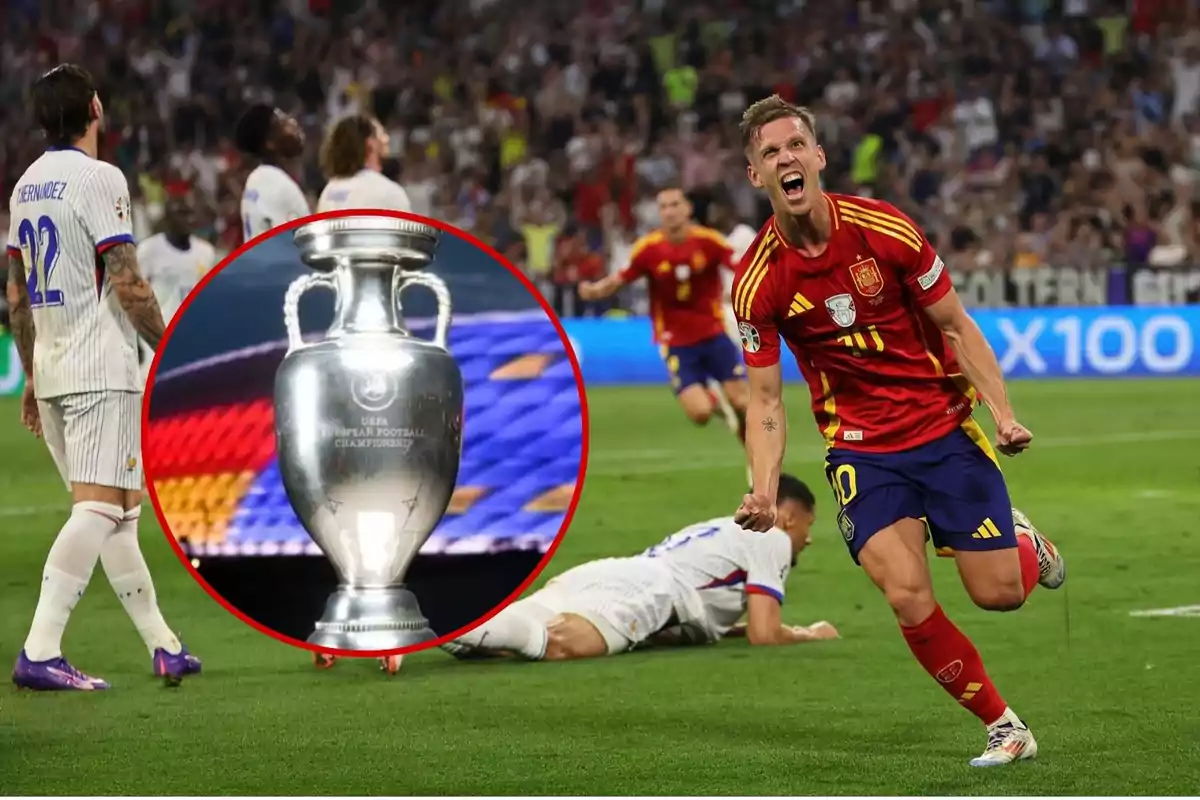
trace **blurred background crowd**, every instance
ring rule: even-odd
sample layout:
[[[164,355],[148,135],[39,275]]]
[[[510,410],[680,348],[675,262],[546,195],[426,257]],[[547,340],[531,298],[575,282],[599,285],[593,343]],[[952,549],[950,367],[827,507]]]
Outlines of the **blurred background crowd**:
[[[1196,0],[647,0],[404,0],[8,0],[1,37],[0,179],[5,195],[42,146],[22,99],[34,77],[57,61],[80,61],[101,79],[109,120],[104,156],[126,171],[134,194],[139,238],[153,231],[171,194],[190,194],[199,206],[198,232],[225,253],[239,245],[238,201],[247,166],[230,144],[233,122],[248,103],[264,99],[295,113],[310,137],[301,183],[314,201],[324,183],[316,164],[317,143],[332,120],[350,112],[371,111],[389,128],[394,157],[386,170],[408,191],[415,210],[467,229],[511,257],[561,299],[576,281],[622,267],[633,240],[656,225],[655,190],[676,181],[690,193],[699,219],[729,234],[738,223],[757,228],[770,212],[746,180],[736,123],[747,104],[772,93],[813,108],[828,159],[825,188],[887,199],[915,218],[959,270],[1124,264],[1182,265],[1200,262],[1200,20]]]

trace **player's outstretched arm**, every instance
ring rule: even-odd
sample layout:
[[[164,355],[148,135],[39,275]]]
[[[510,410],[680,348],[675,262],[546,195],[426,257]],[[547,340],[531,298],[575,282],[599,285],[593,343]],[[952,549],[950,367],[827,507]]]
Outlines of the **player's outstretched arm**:
[[[731,636],[744,635],[750,644],[755,646],[796,644],[833,638],[837,638],[837,631],[827,623],[816,623],[812,627],[784,625],[781,620],[781,606],[775,598],[767,595],[751,594],[747,601],[747,621],[740,629],[736,627],[726,635]]]
[[[747,411],[746,432],[746,447],[753,478],[753,494],[767,499],[773,504],[777,490],[786,441],[786,419],[782,396],[783,386],[781,365],[777,362],[769,366],[759,367],[748,366],[747,371],[750,393]]]
[[[155,350],[164,335],[165,326],[161,310],[152,288],[139,271],[135,245],[131,243],[121,243],[106,250],[102,255],[108,280],[122,307],[140,336]]]
[[[7,298],[9,306],[10,328],[21,363],[27,378],[32,375],[35,337],[35,330],[22,259],[10,252],[8,258]]]
[[[1029,432],[1017,423],[1009,400],[1002,370],[993,350],[975,321],[968,314],[956,292],[952,288],[941,298],[924,309],[944,334],[966,377],[981,395],[995,421],[1001,450],[1007,454],[1012,455],[1027,448],[1031,440]]]
[[[586,302],[591,302],[606,299],[614,294],[624,286],[626,281],[621,273],[614,273],[598,281],[581,283],[579,287],[580,298]]]

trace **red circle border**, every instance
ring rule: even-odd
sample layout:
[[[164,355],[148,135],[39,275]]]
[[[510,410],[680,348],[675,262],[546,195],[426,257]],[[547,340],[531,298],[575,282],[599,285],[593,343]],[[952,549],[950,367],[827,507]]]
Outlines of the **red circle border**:
[[[162,353],[188,308],[211,281],[238,258],[269,239],[306,224],[326,219],[349,216],[391,217],[430,225],[473,246],[506,268],[532,295],[555,328],[571,365],[579,396],[582,428],[580,461],[573,494],[559,531],[538,564],[521,584],[497,606],[471,624],[428,642],[394,650],[358,651],[323,647],[285,635],[256,621],[229,602],[202,577],[172,532],[156,491],[152,465],[145,458],[145,444],[143,435],[143,467],[147,492],[156,517],[172,550],[195,581],[224,609],[247,625],[283,643],[316,653],[359,658],[405,655],[437,647],[485,623],[520,597],[539,576],[552,559],[570,526],[580,501],[588,467],[590,440],[590,420],[586,389],[578,359],[561,321],[546,299],[527,276],[499,252],[470,233],[438,220],[404,212],[379,209],[348,209],[313,214],[275,227],[244,243],[214,266],[185,297],[166,329],[148,371],[142,409],[142,433],[149,431],[151,399]]]

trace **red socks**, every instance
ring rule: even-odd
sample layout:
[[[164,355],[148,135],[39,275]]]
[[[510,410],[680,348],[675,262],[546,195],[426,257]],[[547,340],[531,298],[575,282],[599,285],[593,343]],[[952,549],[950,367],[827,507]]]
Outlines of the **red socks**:
[[[939,604],[930,617],[915,627],[900,626],[904,637],[917,660],[956,700],[986,724],[994,723],[1003,715],[1007,707],[986,672],[979,654],[968,638],[948,619]]]
[[[1022,582],[1026,599],[1038,584],[1040,576],[1040,569],[1035,545],[1029,536],[1017,535],[1017,541],[1020,560]]]

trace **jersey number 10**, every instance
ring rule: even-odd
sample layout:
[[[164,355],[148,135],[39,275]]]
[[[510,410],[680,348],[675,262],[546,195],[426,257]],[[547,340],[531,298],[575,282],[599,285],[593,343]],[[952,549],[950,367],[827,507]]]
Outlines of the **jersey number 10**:
[[[21,221],[18,231],[19,245],[29,261],[28,267],[27,288],[31,308],[52,307],[61,306],[65,303],[62,290],[50,288],[50,283],[58,260],[60,247],[59,233],[55,224],[48,216],[43,215],[37,220],[36,227],[33,221],[26,219]]]

